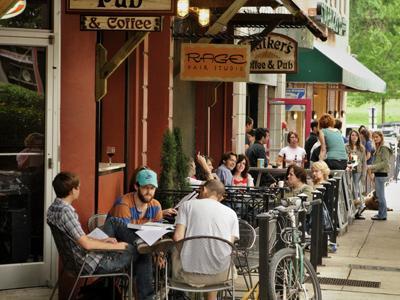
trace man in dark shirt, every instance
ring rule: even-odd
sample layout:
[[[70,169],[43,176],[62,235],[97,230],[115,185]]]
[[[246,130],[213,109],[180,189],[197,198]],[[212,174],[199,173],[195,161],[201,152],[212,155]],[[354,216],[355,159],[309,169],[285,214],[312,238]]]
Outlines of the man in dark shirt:
[[[249,162],[251,167],[256,167],[257,165],[257,161],[258,159],[262,159],[266,160],[266,152],[265,147],[264,145],[268,142],[269,138],[269,132],[267,129],[263,128],[257,128],[256,131],[256,135],[255,133],[256,140],[253,145],[251,145],[249,149],[246,152],[247,157],[249,158]],[[266,164],[267,166],[267,161]]]
[[[309,168],[310,166],[310,162],[311,150],[313,146],[318,140],[318,121],[315,120],[311,122],[311,131],[310,135],[306,141],[305,143],[306,159],[305,168]]]
[[[245,136],[245,144],[247,148],[250,146],[250,142],[248,137],[247,134],[252,130],[253,130],[254,121],[251,117],[247,116],[246,119]]]

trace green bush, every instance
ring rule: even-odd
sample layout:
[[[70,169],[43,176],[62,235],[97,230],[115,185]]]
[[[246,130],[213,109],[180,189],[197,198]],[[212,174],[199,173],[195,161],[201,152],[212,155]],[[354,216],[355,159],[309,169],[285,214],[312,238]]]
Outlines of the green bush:
[[[23,141],[26,136],[31,133],[34,132],[44,133],[45,123],[45,100],[43,95],[39,95],[35,92],[17,85],[11,84],[0,84],[0,128],[1,146],[14,147],[18,145],[23,145]]]

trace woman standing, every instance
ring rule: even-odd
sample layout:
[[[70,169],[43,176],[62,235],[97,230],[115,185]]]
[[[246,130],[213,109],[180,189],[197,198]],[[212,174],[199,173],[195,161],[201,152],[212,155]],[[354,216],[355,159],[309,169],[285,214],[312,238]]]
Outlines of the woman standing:
[[[319,134],[319,140],[321,144],[320,160],[325,160],[328,166],[332,170],[345,170],[347,167],[347,154],[345,148],[345,146],[341,132],[338,129],[334,128],[335,123],[335,119],[329,114],[325,114],[320,117],[319,124],[320,129]]]
[[[355,130],[351,130],[349,136],[349,141],[346,146],[346,150],[348,155],[352,162],[352,174],[354,203],[357,207],[361,203],[360,198],[361,200],[360,182],[361,178],[366,171],[366,154],[364,146],[361,143],[360,134]]]
[[[384,145],[384,137],[381,131],[375,131],[372,136],[375,144],[375,149],[374,160],[373,164],[367,166],[367,169],[373,171],[375,178],[375,190],[378,198],[379,206],[378,210],[378,214],[370,218],[373,220],[387,220],[387,208],[385,196],[385,182],[387,181],[390,168],[389,162],[390,160],[390,156],[392,153],[391,149],[385,146]]]
[[[232,170],[233,176],[232,186],[245,186],[254,187],[254,181],[251,175],[248,173],[249,169],[249,163],[248,159],[245,155],[241,154],[238,157],[236,165],[233,171]]]
[[[306,152],[303,148],[298,145],[299,141],[299,138],[297,133],[292,131],[290,131],[287,136],[287,140],[288,146],[285,147],[281,149],[278,155],[277,164],[279,165],[283,165],[283,163],[286,165],[292,164],[296,164],[298,166],[304,167],[304,160],[306,156]]]

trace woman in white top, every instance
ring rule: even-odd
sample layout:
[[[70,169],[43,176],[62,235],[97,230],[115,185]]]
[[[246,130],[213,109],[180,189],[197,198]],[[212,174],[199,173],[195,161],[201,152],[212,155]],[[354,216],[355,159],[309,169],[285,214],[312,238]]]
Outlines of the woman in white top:
[[[287,166],[291,164],[295,164],[298,166],[302,167],[304,164],[304,160],[306,156],[306,152],[304,148],[298,146],[299,140],[298,134],[296,132],[290,131],[287,136],[287,138],[288,146],[285,147],[281,149],[278,155],[277,164],[283,166],[284,163]]]

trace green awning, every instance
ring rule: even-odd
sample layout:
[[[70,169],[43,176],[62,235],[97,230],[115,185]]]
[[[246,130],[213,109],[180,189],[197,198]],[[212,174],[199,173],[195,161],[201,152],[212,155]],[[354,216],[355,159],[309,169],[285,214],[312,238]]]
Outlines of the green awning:
[[[386,92],[386,83],[379,77],[361,63],[356,58],[345,52],[320,43],[315,43],[313,50],[299,48],[298,60],[298,73],[294,74],[287,74],[287,82],[334,83],[341,84],[351,90],[360,91],[366,91],[380,93]]]

